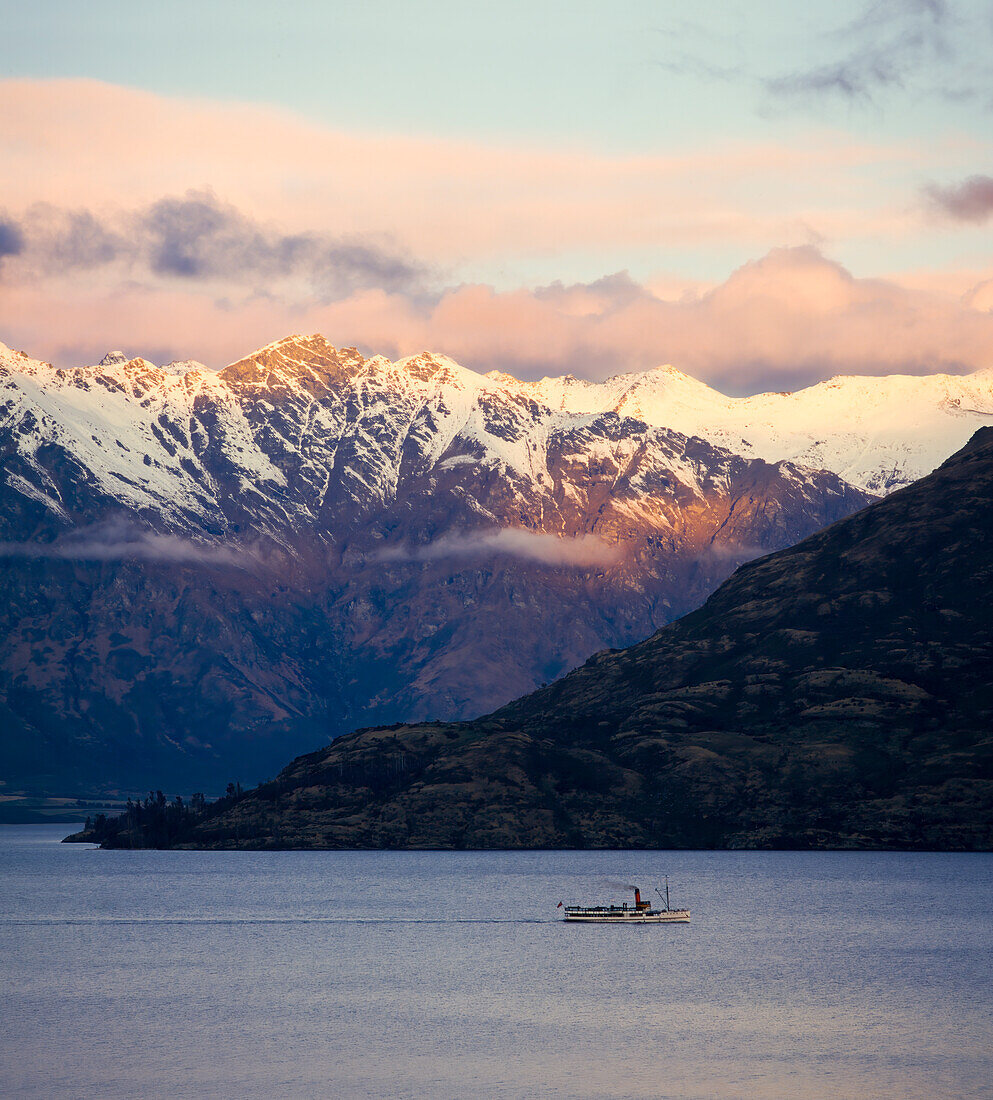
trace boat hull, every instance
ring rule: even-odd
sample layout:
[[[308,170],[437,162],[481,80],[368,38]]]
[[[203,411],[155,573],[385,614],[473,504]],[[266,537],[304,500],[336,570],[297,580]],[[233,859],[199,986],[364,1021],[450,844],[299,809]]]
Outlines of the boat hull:
[[[690,912],[686,910],[671,910],[665,911],[644,913],[631,911],[618,913],[600,912],[566,912],[564,920],[571,923],[606,923],[610,924],[675,923],[690,923]]]

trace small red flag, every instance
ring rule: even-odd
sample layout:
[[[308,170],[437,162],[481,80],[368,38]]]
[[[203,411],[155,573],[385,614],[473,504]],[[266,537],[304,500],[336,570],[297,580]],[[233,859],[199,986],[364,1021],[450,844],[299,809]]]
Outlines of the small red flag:
[[[563,902],[560,901],[557,907],[563,907]]]

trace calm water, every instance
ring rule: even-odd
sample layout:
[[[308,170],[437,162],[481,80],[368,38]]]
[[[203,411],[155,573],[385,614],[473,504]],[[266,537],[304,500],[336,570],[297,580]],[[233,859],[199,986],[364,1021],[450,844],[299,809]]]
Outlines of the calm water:
[[[66,826],[0,827],[0,1095],[27,1098],[608,1097],[898,1099],[990,1097],[993,1086],[993,856],[800,853],[107,853],[57,843]],[[646,886],[665,873],[694,917],[690,926],[565,926],[555,903],[621,897],[627,880]]]

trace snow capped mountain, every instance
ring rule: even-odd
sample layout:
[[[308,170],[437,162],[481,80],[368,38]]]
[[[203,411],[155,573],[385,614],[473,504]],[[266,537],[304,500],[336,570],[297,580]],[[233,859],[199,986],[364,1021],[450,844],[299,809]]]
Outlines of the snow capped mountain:
[[[786,460],[805,466],[832,470],[851,484],[879,495],[925,476],[970,438],[978,428],[993,422],[993,367],[965,376],[939,374],[928,376],[836,377],[799,391],[730,398],[668,365],[647,372],[615,376],[599,384],[569,377],[543,379],[534,385],[535,392],[553,408],[577,414],[609,410],[706,440],[739,454],[775,462]]]
[[[96,365],[62,370],[0,346],[0,709],[12,734],[0,741],[0,768],[42,784],[53,751],[64,776],[108,776],[132,783],[168,776],[248,779],[320,739],[368,721],[476,715],[563,673],[599,649],[629,644],[695,607],[744,559],[787,546],[864,505],[871,497],[836,472],[881,490],[935,466],[993,409],[990,378],[841,379],[797,393],[732,400],[670,368],[588,384],[569,377],[529,383],[496,372],[481,376],[442,355],[423,354],[393,361],[331,346],[320,336],[281,339],[215,373],[193,360],[162,367],[115,352]]]
[[[177,360],[165,365],[161,368],[165,373],[181,376],[192,370],[196,370],[201,372],[205,372],[209,370],[204,364],[196,360]]]
[[[498,471],[516,495],[541,501],[541,530],[574,535],[567,497],[583,490],[558,476],[566,448],[580,442],[586,465],[609,461],[624,469],[630,509],[660,463],[694,493],[702,492],[701,472],[692,462],[663,453],[674,434],[698,438],[745,458],[832,471],[854,486],[879,495],[926,474],[993,417],[993,370],[966,376],[835,378],[801,391],[732,399],[670,367],[590,383],[568,376],[528,384],[495,372],[482,376],[443,356],[424,354],[394,361],[333,348],[321,337],[293,336],[270,345],[216,373],[193,360],[160,367],[111,351],[98,366],[59,370],[0,346],[0,426],[18,442],[5,470],[7,484],[66,518],[66,505],[41,456],[56,447],[85,469],[94,489],[169,528],[197,533],[220,516],[278,538],[290,526],[319,524],[321,511],[344,497],[374,508],[396,499],[401,481],[412,476],[444,475],[459,465]],[[507,518],[482,511],[479,517],[502,523]]]
[[[103,367],[109,367],[121,365],[127,363],[128,359],[126,355],[120,350],[114,350],[107,353],[101,360],[99,365]]]
[[[7,460],[7,483],[66,520],[68,505],[50,466],[55,449],[86,470],[85,487],[171,529],[200,534],[225,519],[227,529],[250,529],[284,542],[287,532],[324,527],[323,515],[346,504],[366,514],[389,505],[412,480],[494,472],[511,496],[489,508],[467,484],[464,499],[481,521],[517,527],[513,508],[538,506],[540,530],[561,535],[577,534],[576,505],[606,467],[623,476],[623,493],[613,493],[614,508],[637,512],[654,476],[664,469],[692,494],[701,495],[715,471],[682,454],[674,433],[627,418],[613,410],[553,411],[517,380],[480,376],[443,356],[425,354],[391,362],[381,357],[366,360],[352,349],[336,350],[319,337],[290,337],[215,373],[191,364],[180,374],[112,352],[99,366],[59,370],[9,351],[0,353],[1,424],[16,443]],[[662,530],[675,521],[661,516]]]

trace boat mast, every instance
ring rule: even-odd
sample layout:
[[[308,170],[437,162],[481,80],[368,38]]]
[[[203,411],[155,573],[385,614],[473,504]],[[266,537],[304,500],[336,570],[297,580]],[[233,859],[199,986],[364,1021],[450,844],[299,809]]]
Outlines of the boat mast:
[[[660,890],[656,886],[656,892],[659,896],[659,897],[665,901],[665,911],[670,912],[668,879],[666,875],[665,882],[666,892],[664,898]]]

